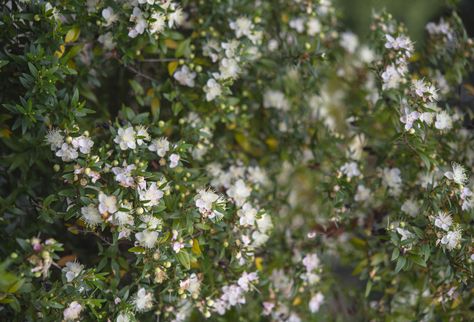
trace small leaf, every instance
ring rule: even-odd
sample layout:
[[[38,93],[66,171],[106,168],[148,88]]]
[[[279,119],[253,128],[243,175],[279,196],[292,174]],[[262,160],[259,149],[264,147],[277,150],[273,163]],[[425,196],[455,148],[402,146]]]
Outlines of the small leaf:
[[[197,255],[197,256],[201,256],[202,254],[200,247],[199,242],[197,239],[193,239],[193,244],[192,249],[193,253]]]
[[[392,253],[391,260],[393,261],[397,259],[398,259],[400,252],[398,248],[394,248],[393,252]]]
[[[144,253],[145,251],[146,250],[142,247],[140,247],[136,246],[136,247],[129,248],[128,251],[134,253]]]
[[[371,289],[373,285],[372,281],[369,280],[367,283],[365,291],[365,297],[369,297],[368,296],[370,293]]]
[[[191,268],[191,264],[189,254],[185,251],[180,251],[177,255],[177,257],[181,264],[188,270]]]
[[[169,63],[168,64],[168,72],[170,76],[173,75],[178,66],[178,61],[173,61]]]
[[[66,34],[65,39],[65,43],[68,43],[73,42],[77,40],[80,34],[80,29],[77,27],[72,27]]]
[[[399,257],[397,261],[397,262],[395,270],[395,274],[396,273],[400,272],[405,265],[406,263],[406,258],[404,257]]]

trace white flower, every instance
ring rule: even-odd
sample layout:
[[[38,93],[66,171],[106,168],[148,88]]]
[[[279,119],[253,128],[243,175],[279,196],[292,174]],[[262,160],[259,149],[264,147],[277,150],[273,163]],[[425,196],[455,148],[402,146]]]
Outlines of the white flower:
[[[169,159],[170,163],[169,166],[170,168],[174,168],[178,166],[180,158],[180,156],[178,154],[174,153],[170,155]]]
[[[129,127],[124,130],[123,128],[119,128],[118,131],[117,135],[114,140],[115,143],[119,144],[121,150],[134,149],[136,148],[136,132],[133,127]]]
[[[237,61],[235,59],[229,58],[223,58],[220,62],[219,70],[220,72],[219,79],[233,79],[237,78],[237,77],[240,72],[240,68]]]
[[[421,113],[421,114],[419,118],[421,122],[422,121],[426,123],[427,125],[431,125],[433,122],[433,121],[435,114],[431,112],[425,112]]]
[[[148,141],[150,140],[150,136],[147,130],[148,129],[141,125],[140,125],[136,127],[136,143],[140,146],[146,142],[144,141]]]
[[[173,77],[182,85],[184,86],[193,87],[195,86],[195,83],[196,73],[191,71],[186,65],[184,65],[174,73]]]
[[[219,200],[219,196],[217,194],[210,190],[200,190],[199,189],[198,194],[195,198],[195,204],[201,214],[208,216],[212,218],[214,215],[212,214],[213,212],[212,208],[213,204]]]
[[[383,82],[383,90],[398,88],[398,87],[402,80],[402,76],[397,68],[393,65],[388,65],[385,70],[381,75]]]
[[[358,185],[356,193],[354,197],[354,200],[358,202],[362,202],[367,201],[371,198],[371,190],[363,185]]]
[[[126,312],[121,312],[118,316],[117,315],[116,322],[131,322],[130,313]]]
[[[356,162],[348,162],[341,166],[340,171],[349,178],[359,176],[361,175],[361,173],[358,168],[358,166]]]
[[[452,170],[454,171],[448,171],[444,173],[444,176],[450,180],[451,180],[460,185],[464,185],[467,181],[468,177],[464,168],[464,167],[457,163],[453,162],[452,165]]]
[[[99,36],[98,38],[99,44],[100,42],[103,46],[105,50],[112,50],[116,47],[116,43],[114,41],[113,37],[113,33],[109,31],[109,32],[106,33]]]
[[[451,116],[445,111],[441,111],[441,112],[436,114],[435,128],[441,130],[448,130],[452,128],[452,121],[453,123]]]
[[[248,273],[244,271],[241,276],[238,280],[237,284],[245,291],[249,291],[249,286],[251,282],[258,280],[258,276],[256,272]]]
[[[339,43],[346,51],[350,53],[354,53],[357,48],[359,44],[358,36],[351,32],[346,32],[342,33],[341,38]]]
[[[414,217],[418,214],[419,210],[419,206],[417,202],[411,199],[407,199],[403,204],[401,208],[401,211],[413,217]]]
[[[151,15],[151,19],[155,21],[149,23],[149,29],[152,34],[159,33],[163,32],[165,28],[165,22],[166,16],[159,12],[155,12]]]
[[[108,196],[102,192],[100,192],[98,197],[99,203],[98,209],[101,214],[109,213],[110,214],[117,212],[117,200],[115,196]]]
[[[416,111],[411,112],[408,108],[404,108],[404,116],[403,114],[400,118],[400,121],[405,124],[405,130],[409,130],[413,127],[413,123],[419,118],[420,114]]]
[[[388,49],[392,49],[396,50],[405,49],[408,53],[412,51],[413,49],[413,44],[409,38],[405,36],[399,36],[395,38],[387,33],[386,37],[386,41],[385,46]]]
[[[135,25],[131,28],[130,29],[128,35],[129,37],[134,38],[141,34],[143,34],[147,26],[147,22],[144,18],[142,12],[139,7],[134,7],[132,14],[130,17],[130,21],[135,23]]]
[[[461,206],[462,210],[468,210],[474,207],[474,201],[470,198],[473,196],[473,192],[467,187],[465,187],[461,190],[460,199],[462,200],[462,204]]]
[[[174,26],[178,26],[182,25],[185,19],[184,16],[182,9],[183,8],[178,7],[174,9],[176,10],[175,11],[168,15],[168,27],[171,28]]]
[[[155,182],[154,182],[147,188],[149,189],[140,189],[138,192],[140,201],[144,202],[146,206],[152,207],[158,205],[164,194],[162,190],[160,190]]]
[[[151,151],[156,152],[158,156],[163,157],[164,157],[169,150],[170,148],[170,144],[167,138],[163,137],[162,138],[156,139],[152,141],[148,148]]]
[[[180,281],[180,289],[184,290],[195,296],[199,294],[201,285],[201,281],[195,273],[192,273],[187,280]]]
[[[245,203],[242,207],[237,213],[240,218],[239,223],[243,226],[249,226],[253,227],[255,224],[256,217],[257,213],[257,210],[250,205],[249,203]]]
[[[251,36],[251,34],[253,27],[251,20],[246,17],[238,17],[236,21],[232,21],[229,25],[232,30],[234,30],[237,38],[241,38],[243,36],[247,36],[247,37]]]
[[[266,90],[266,91],[263,98],[263,106],[266,108],[276,108],[276,109],[285,111],[289,110],[290,106],[290,105],[284,94],[282,92],[275,90]]]
[[[65,274],[65,275],[67,282],[71,282],[73,280],[78,276],[79,276],[84,267],[84,266],[77,262],[67,262],[65,267],[62,269]]]
[[[81,311],[82,311],[82,306],[76,301],[74,301],[69,304],[69,306],[64,310],[63,314],[64,320],[69,321],[74,321],[78,319],[79,319]]]
[[[133,225],[133,218],[129,211],[117,211],[117,212],[113,214],[113,220],[112,222],[116,225],[123,227],[127,225]],[[130,206],[123,204],[122,204],[120,208],[124,208],[129,209],[128,207]]]
[[[310,299],[309,304],[309,308],[312,313],[315,313],[319,311],[320,307],[324,301],[324,297],[322,293],[320,292],[318,292]]]
[[[462,237],[461,234],[462,233],[458,230],[453,230],[455,231],[449,231],[441,240],[441,244],[446,245],[447,249],[450,250],[454,249],[460,242]]]
[[[269,237],[268,235],[259,231],[254,231],[252,234],[252,240],[253,238],[252,246],[255,247],[259,247],[266,243],[268,241]]]
[[[294,29],[299,33],[303,33],[304,31],[304,20],[301,18],[295,18],[289,21],[289,26],[293,29]]]
[[[143,288],[140,288],[134,298],[133,302],[137,311],[142,312],[143,312],[147,311],[151,309],[153,305],[153,297],[152,293],[148,292]]]
[[[450,227],[452,224],[452,218],[449,214],[444,212],[440,212],[437,217],[436,217],[434,222],[435,226],[442,229],[446,231],[448,231]]]
[[[390,194],[395,196],[399,194],[400,192],[402,182],[400,169],[396,168],[384,168],[382,174],[382,180],[385,186],[387,186],[390,190]]]
[[[118,18],[117,13],[116,15],[111,7],[107,7],[102,10],[102,16],[106,22],[105,25],[105,26],[109,26],[118,20]]]
[[[364,63],[369,64],[373,62],[375,60],[376,56],[375,52],[373,50],[366,46],[362,46],[359,50],[358,53],[359,59]]]
[[[51,150],[53,151],[58,149],[61,148],[64,142],[64,138],[60,130],[56,129],[51,129],[46,136],[46,142],[51,145]]]
[[[406,229],[405,229],[398,227],[397,226],[396,230],[402,237],[401,236],[401,241],[402,241],[416,237],[415,236],[415,235]]]
[[[235,306],[238,304],[245,304],[246,300],[245,301],[244,293],[242,288],[236,285],[231,285],[229,286],[224,286],[222,289],[222,293],[221,299],[225,302],[230,306]]]
[[[81,210],[82,218],[87,224],[91,226],[95,226],[101,223],[102,223],[102,218],[96,206],[91,204],[86,207],[82,207]]]
[[[113,167],[112,170],[115,176],[115,180],[120,183],[121,186],[126,187],[130,187],[134,185],[134,179],[132,175],[131,174],[132,171],[136,169],[136,165],[125,165],[123,168],[119,167]]]
[[[309,254],[304,257],[302,262],[305,267],[307,272],[310,272],[314,270],[319,267],[320,263],[320,262],[319,258],[316,253],[312,254]]]
[[[207,101],[211,101],[222,94],[222,90],[221,85],[214,79],[212,78],[207,81],[206,86],[204,86],[204,90],[206,94],[206,99]]]
[[[319,20],[315,18],[310,18],[307,22],[307,32],[309,36],[313,36],[322,31],[322,26]]]
[[[235,203],[239,206],[243,205],[246,199],[246,198],[250,196],[251,190],[244,182],[244,181],[240,179],[231,186],[227,191],[228,196],[234,199]]]
[[[179,241],[175,241],[172,245],[173,250],[175,253],[179,253],[182,248],[184,248],[184,243]]]
[[[78,153],[76,149],[66,143],[63,143],[61,147],[61,149],[56,152],[56,156],[61,157],[62,160],[66,162],[71,161],[77,158],[78,157]]]
[[[156,231],[144,230],[144,231],[136,233],[135,236],[136,240],[138,241],[141,246],[148,248],[153,248],[155,245],[157,241],[158,236],[158,232]]]
[[[263,214],[261,217],[256,220],[257,226],[260,232],[266,234],[273,226],[271,219],[271,217],[267,214]]]

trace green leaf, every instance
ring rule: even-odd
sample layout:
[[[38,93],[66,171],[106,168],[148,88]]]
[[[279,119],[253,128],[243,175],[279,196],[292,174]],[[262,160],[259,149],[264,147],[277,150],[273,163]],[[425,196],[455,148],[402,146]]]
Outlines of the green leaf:
[[[371,289],[373,285],[373,282],[369,280],[367,283],[365,291],[365,297],[369,297],[368,296],[370,293]]]
[[[392,261],[396,260],[399,256],[400,252],[398,248],[394,248],[394,249],[392,253],[391,259]]]
[[[179,43],[178,47],[177,47],[175,55],[177,58],[185,56],[187,57],[191,54],[190,43],[191,39],[187,39]]]
[[[129,248],[128,251],[134,253],[144,253],[145,251],[146,250],[142,247],[140,247],[136,246],[136,247]]]
[[[188,270],[190,269],[191,265],[190,261],[190,257],[188,253],[185,251],[180,251],[177,255],[177,257],[181,264]]]
[[[406,263],[406,258],[404,257],[399,257],[397,261],[396,267],[395,269],[395,273],[397,273],[401,271],[405,265]]]

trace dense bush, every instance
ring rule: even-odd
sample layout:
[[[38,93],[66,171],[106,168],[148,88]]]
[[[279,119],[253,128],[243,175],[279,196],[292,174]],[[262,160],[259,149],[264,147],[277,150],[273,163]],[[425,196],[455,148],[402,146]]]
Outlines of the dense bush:
[[[466,34],[456,11],[426,26],[427,40],[423,48],[415,47],[404,26],[386,12],[374,13],[369,40],[362,42],[340,23],[338,10],[327,0],[262,1],[80,0],[11,0],[1,7],[0,48],[0,172],[1,210],[0,319],[7,321],[200,321],[206,318],[213,321],[413,321],[464,321],[473,320],[473,192],[469,174],[474,164],[472,85],[464,82],[474,55],[474,43]]]

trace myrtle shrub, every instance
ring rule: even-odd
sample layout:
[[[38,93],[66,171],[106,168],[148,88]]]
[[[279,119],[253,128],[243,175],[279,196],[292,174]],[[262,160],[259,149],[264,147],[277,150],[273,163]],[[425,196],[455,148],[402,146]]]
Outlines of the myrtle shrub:
[[[0,203],[1,211],[0,318],[5,321],[262,321],[473,321],[473,182],[469,177],[474,164],[473,99],[474,87],[466,82],[474,52],[474,43],[466,33],[454,6],[438,21],[426,24],[426,43],[413,44],[404,25],[385,12],[374,12],[368,39],[362,40],[342,25],[339,10],[328,0],[219,1],[121,0],[7,0],[1,9],[0,90]]]

